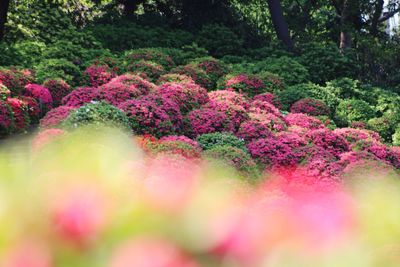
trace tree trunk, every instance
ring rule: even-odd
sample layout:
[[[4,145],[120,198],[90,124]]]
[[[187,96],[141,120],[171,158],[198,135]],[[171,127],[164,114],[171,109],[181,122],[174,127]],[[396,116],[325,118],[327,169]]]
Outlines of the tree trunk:
[[[7,21],[7,17],[9,6],[10,0],[0,0],[0,41],[3,40],[4,36],[5,25]]]
[[[340,49],[343,51],[347,49],[352,47],[352,42],[354,27],[353,23],[354,19],[354,17],[358,15],[359,7],[358,0],[344,0],[341,13],[341,18],[340,25],[341,23],[340,44]]]
[[[379,19],[381,18],[384,6],[384,0],[377,0],[375,7],[375,10],[372,18],[371,27],[370,33],[374,36],[376,36],[378,33]]]
[[[293,51],[294,49],[294,45],[293,41],[290,36],[288,25],[284,17],[282,8],[281,4],[279,0],[268,0],[268,4],[271,17],[278,39],[285,45],[288,50]]]

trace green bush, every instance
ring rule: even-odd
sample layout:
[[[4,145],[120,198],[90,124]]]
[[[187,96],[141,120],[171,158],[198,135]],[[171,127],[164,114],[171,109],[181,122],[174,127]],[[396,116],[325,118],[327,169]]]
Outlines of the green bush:
[[[398,125],[395,131],[395,132],[392,137],[393,141],[393,145],[398,146],[400,146],[400,125]]]
[[[185,65],[194,60],[198,58],[203,58],[208,56],[208,52],[205,48],[201,47],[199,47],[196,43],[192,43],[192,44],[183,46],[179,49],[175,48],[160,48],[163,53],[170,56],[174,61],[177,65]]]
[[[310,83],[302,83],[304,84],[299,84],[291,86],[288,87],[281,91],[276,92],[276,96],[277,96],[282,105],[282,110],[289,111],[292,104],[296,102],[301,99],[313,96],[312,92],[320,90],[321,88],[320,86]]]
[[[196,140],[204,150],[208,150],[211,149],[216,146],[231,146],[242,150],[246,152],[247,152],[247,148],[246,148],[244,140],[242,140],[238,138],[234,135],[230,133],[220,132],[216,132],[214,133],[204,134],[199,136]]]
[[[343,54],[335,43],[330,42],[326,44],[314,42],[303,45],[302,48],[303,52],[298,61],[307,68],[309,72],[310,81],[321,85],[328,81],[332,80],[339,77],[355,77],[357,73],[357,65],[349,53]]]
[[[78,66],[69,61],[65,59],[45,59],[39,63],[36,67],[36,77],[38,82],[41,83],[48,79],[62,79],[69,84],[74,85],[78,85],[81,79],[81,72]]]
[[[253,72],[258,73],[263,71],[267,71],[281,76],[288,85],[291,85],[308,82],[309,78],[309,74],[307,69],[296,60],[289,57],[285,56],[278,58],[269,58],[262,61],[255,62]]]
[[[166,70],[170,70],[171,68],[175,66],[175,63],[171,56],[168,55],[164,53],[162,49],[158,48],[144,48],[142,49],[138,49],[126,51],[124,54],[124,60],[128,65],[142,60],[155,62],[155,63],[159,64],[165,68]]]
[[[266,71],[256,74],[264,83],[266,87],[268,92],[275,93],[276,93],[285,89],[286,86],[283,78],[276,74]]]
[[[205,25],[197,35],[196,42],[207,49],[211,55],[217,57],[221,57],[228,54],[238,54],[242,49],[243,40],[228,28],[224,26],[215,24],[211,24],[209,25]]]
[[[16,42],[13,46],[15,50],[15,56],[14,61],[16,65],[25,67],[30,68],[34,65],[39,63],[42,59],[43,54],[46,50],[46,46],[45,43],[36,41],[25,41],[21,42]]]
[[[67,119],[63,122],[63,126],[71,129],[86,125],[105,126],[112,126],[121,128],[125,130],[129,129],[129,120],[125,113],[113,106],[109,104],[102,102],[98,102],[96,103],[90,103],[83,106],[71,112]]]
[[[256,164],[248,153],[239,148],[233,146],[227,145],[216,145],[207,150],[203,152],[203,159],[212,161],[213,163],[216,159],[218,163],[220,163],[236,169],[239,173],[239,174],[252,181],[256,181],[260,177],[260,173],[258,169]]]
[[[352,99],[347,100],[342,100],[339,104],[336,109],[335,117],[338,125],[341,126],[347,126],[354,122],[358,121],[362,122],[366,122],[375,116],[375,113],[372,107],[366,102],[362,100]]]
[[[378,133],[382,138],[384,140],[387,142],[392,142],[392,136],[395,132],[397,124],[388,117],[386,116],[382,116],[384,117],[374,118],[370,119],[367,123],[367,125],[368,129],[372,130]]]

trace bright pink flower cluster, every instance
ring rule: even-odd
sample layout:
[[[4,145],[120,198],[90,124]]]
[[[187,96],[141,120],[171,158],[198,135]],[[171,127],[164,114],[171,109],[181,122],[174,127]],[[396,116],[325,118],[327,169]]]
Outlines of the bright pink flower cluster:
[[[82,87],[74,90],[69,94],[62,99],[62,104],[66,106],[75,107],[79,107],[91,102],[92,101],[96,99],[97,93],[97,89],[93,87]]]
[[[226,102],[223,102],[211,101],[204,106],[204,107],[208,109],[211,109],[216,111],[223,112],[228,118],[231,126],[228,128],[234,129],[235,131],[239,128],[242,123],[243,122],[249,119],[249,117],[244,107]]]
[[[16,96],[20,94],[24,89],[27,84],[30,84],[34,82],[34,79],[31,71],[26,69],[22,70],[14,69],[16,68],[12,68],[10,69],[1,69],[0,72],[0,83],[3,84],[11,91],[13,96]]]
[[[30,119],[28,111],[28,107],[24,101],[20,99],[16,98],[8,98],[6,101],[7,103],[11,108],[13,112],[14,125],[16,130],[21,131],[19,130],[24,130],[28,128],[30,124]]]
[[[278,136],[271,135],[265,138],[263,138],[253,141],[247,145],[250,154],[260,162],[267,165],[272,166],[276,165],[279,166],[291,166],[296,165],[306,156],[306,152],[305,147],[307,143],[305,139],[299,135],[292,133],[283,133]]]
[[[31,117],[31,121],[33,121],[37,122],[41,114],[41,111],[40,106],[38,102],[35,98],[26,96],[22,96],[18,98],[21,99],[26,105],[28,109],[29,116]]]
[[[174,102],[166,99],[162,99],[156,96],[150,95],[149,96],[141,97],[137,99],[127,101],[118,106],[119,108],[126,113],[130,120],[131,126],[135,133],[140,134],[151,134],[155,136],[161,136],[170,134],[174,134],[180,131],[182,124],[182,116],[178,105]]]
[[[55,107],[60,105],[63,97],[67,96],[72,90],[70,86],[63,80],[59,79],[49,79],[51,80],[46,80],[43,84],[43,86],[49,90],[53,98],[53,103]]]
[[[302,113],[307,114],[313,116],[317,116],[324,115],[328,116],[330,115],[330,111],[327,105],[322,101],[314,99],[306,98],[304,98],[294,103],[291,107],[290,111],[293,113]]]
[[[272,133],[268,125],[267,125],[256,120],[249,120],[244,122],[240,125],[240,126],[236,134],[238,137],[243,139],[247,142],[250,142],[256,139],[268,137],[272,135]]]
[[[60,106],[58,107],[53,109],[48,112],[40,121],[40,125],[43,129],[44,128],[54,127],[58,125],[69,116],[70,113],[75,109],[74,107],[66,106]]]
[[[108,66],[104,64],[102,65],[92,64],[94,65],[89,66],[83,73],[85,78],[89,81],[89,85],[93,87],[98,87],[108,82],[117,75],[116,74],[109,66]]]
[[[248,99],[242,94],[229,90],[216,90],[218,91],[213,91],[208,93],[208,95],[211,101],[220,102],[226,102],[232,104],[241,106],[247,108],[249,104]]]
[[[302,113],[289,113],[285,118],[285,119],[289,126],[296,126],[301,127],[307,129],[317,129],[324,128],[324,126],[322,122],[316,118],[307,115]]]
[[[228,78],[225,82],[223,86],[226,89],[230,89],[249,96],[249,98],[262,93],[265,91],[266,87],[264,83],[261,79],[254,75],[243,74],[239,74],[230,78]]]
[[[0,136],[3,135],[8,134],[11,130],[13,122],[13,114],[11,109],[9,105],[4,101],[0,101]]]
[[[201,108],[203,109],[192,110],[187,116],[189,131],[193,137],[203,134],[217,132],[229,132],[233,131],[232,124],[226,114],[222,112],[207,108]]]
[[[276,132],[285,131],[287,128],[287,124],[284,118],[280,116],[278,116],[273,113],[270,113],[265,112],[261,113],[248,113],[250,120],[258,122],[264,125],[269,129],[272,131]]]
[[[146,95],[155,90],[156,86],[152,83],[138,75],[126,74],[125,75],[121,75],[114,78],[109,82],[101,87],[105,90],[109,88],[120,87],[125,87],[130,89],[128,90],[138,90],[141,96],[142,95]]]
[[[260,94],[253,97],[253,100],[259,100],[267,102],[275,106],[276,108],[281,109],[282,105],[278,98],[273,94],[271,93],[262,93],[264,94]]]
[[[140,91],[137,87],[133,85],[133,86],[126,85],[122,83],[109,83],[97,89],[96,100],[99,100],[104,101],[115,106],[117,106],[122,103],[129,100],[136,98],[141,95]]]
[[[339,135],[336,134],[328,129],[317,129],[315,130],[310,130],[310,131],[306,133],[306,137],[315,145],[329,152],[335,156],[338,157],[343,153],[349,151],[349,146],[347,142],[344,138]]]
[[[263,114],[272,114],[284,120],[284,116],[283,115],[274,105],[269,103],[265,101],[259,100],[255,100],[253,101],[252,101],[248,110],[250,113]]]
[[[29,84],[25,86],[25,95],[31,97],[35,98],[39,103],[45,110],[50,110],[52,107],[53,103],[53,99],[49,89],[37,84]]]
[[[208,93],[207,95],[207,90],[198,85],[191,83],[165,83],[157,88],[154,93],[161,96],[164,98],[175,101],[180,107],[182,113],[186,113],[198,108],[202,105],[206,104],[209,100]]]

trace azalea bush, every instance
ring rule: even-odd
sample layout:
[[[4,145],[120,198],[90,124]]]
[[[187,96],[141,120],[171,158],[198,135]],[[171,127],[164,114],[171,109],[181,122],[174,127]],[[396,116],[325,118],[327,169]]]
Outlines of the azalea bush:
[[[266,91],[266,86],[262,80],[256,76],[255,75],[243,74],[238,74],[240,75],[229,76],[225,77],[223,81],[220,85],[220,88],[223,89],[233,90],[246,95],[250,97],[263,93]]]

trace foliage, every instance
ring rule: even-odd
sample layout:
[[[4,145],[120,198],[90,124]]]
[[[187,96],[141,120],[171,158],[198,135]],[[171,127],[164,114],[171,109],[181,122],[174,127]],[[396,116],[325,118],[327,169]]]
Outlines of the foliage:
[[[199,144],[204,150],[209,150],[217,146],[229,146],[237,148],[247,152],[247,151],[244,140],[238,138],[234,135],[232,133],[222,132],[214,132],[216,133],[211,133],[203,134],[197,137],[196,140]]]
[[[342,100],[337,107],[335,114],[336,119],[338,124],[345,126],[351,124],[352,122],[359,121],[367,122],[370,119],[374,117],[375,113],[373,109],[371,108],[369,104],[362,100],[352,99],[347,100]]]
[[[81,72],[78,66],[71,62],[65,59],[44,59],[35,67],[36,73],[37,82],[42,83],[48,79],[62,79],[73,86],[78,85],[81,79]]]

